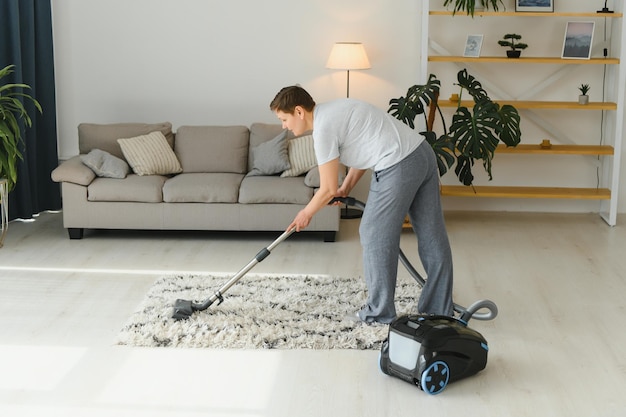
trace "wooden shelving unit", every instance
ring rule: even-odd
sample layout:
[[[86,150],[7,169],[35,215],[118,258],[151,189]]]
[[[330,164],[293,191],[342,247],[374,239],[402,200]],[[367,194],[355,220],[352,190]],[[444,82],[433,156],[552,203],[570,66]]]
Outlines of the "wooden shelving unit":
[[[496,152],[499,154],[541,154],[545,155],[549,154],[558,155],[605,155],[610,156],[614,155],[614,148],[610,145],[560,145],[552,144],[548,147],[537,144],[520,144],[515,147],[508,147],[504,145],[498,145]]]
[[[501,105],[512,105],[519,109],[548,109],[581,110],[585,111],[594,110],[617,110],[617,103],[613,102],[590,102],[586,105],[582,105],[577,102],[557,101],[549,101],[509,100],[494,100]],[[441,108],[450,108],[457,107],[457,101],[451,100],[439,100],[438,103]],[[470,101],[462,100],[461,103],[462,106],[472,106],[474,102]]]
[[[617,200],[624,119],[624,97],[626,93],[626,70],[620,59],[626,53],[626,37],[620,25],[611,25],[612,37],[617,40],[608,57],[594,57],[590,59],[565,59],[553,56],[523,56],[517,59],[511,59],[504,56],[491,56],[467,57],[444,53],[438,48],[436,54],[432,54],[429,48],[430,36],[430,19],[439,16],[452,18],[453,12],[448,10],[430,10],[431,1],[422,0],[422,15],[421,74],[425,80],[429,73],[428,69],[429,63],[469,63],[473,65],[555,65],[560,67],[573,65],[589,67],[616,66],[614,73],[616,89],[605,102],[592,102],[585,105],[567,101],[512,100],[494,100],[502,105],[509,104],[521,109],[547,111],[558,110],[615,112],[611,124],[611,136],[606,140],[607,144],[589,144],[590,138],[582,138],[574,144],[521,144],[514,148],[499,146],[496,152],[500,154],[521,155],[579,155],[598,158],[608,167],[599,187],[590,188],[570,187],[496,186],[480,186],[468,187],[461,185],[444,185],[441,192],[443,196],[466,197],[563,199],[596,200],[600,201],[600,214],[609,225],[616,225]],[[558,11],[549,13],[504,11],[496,12],[490,11],[476,12],[474,18],[495,19],[503,18],[512,19],[522,19],[530,17],[546,19],[563,18],[570,18],[574,20],[623,19],[623,2],[615,2],[615,13],[579,12]],[[458,104],[457,100],[439,98],[440,107],[455,108]],[[463,106],[472,106],[474,102],[462,101]],[[470,18],[457,12],[455,18]],[[567,9],[567,4],[560,3],[558,7]],[[464,39],[466,34],[461,32],[458,39]],[[536,142],[541,142],[543,138],[536,138]],[[541,31],[541,26],[534,27]],[[532,80],[532,76],[528,76],[528,80]]]
[[[523,64],[547,64],[570,65],[606,65],[604,64],[616,65],[620,63],[620,58],[592,58],[588,60],[583,60],[565,59],[558,57],[523,57],[512,59],[506,57],[498,56],[464,57],[465,56],[429,56],[428,60],[432,62],[451,62],[496,63],[516,65]]]
[[[545,17],[547,18],[557,16],[563,17],[586,18],[596,18],[600,17],[607,18],[622,18],[624,14],[620,12],[608,13],[586,12],[526,12],[504,11],[493,12],[487,11],[482,12],[476,11],[474,14],[475,17],[492,16],[524,17]],[[429,10],[429,14],[432,16],[453,16],[454,12],[447,10]],[[457,13],[457,15],[461,15],[461,13]]]
[[[512,198],[544,198],[567,199],[580,199],[603,200],[610,199],[611,194],[609,189],[605,188],[581,188],[559,187],[535,187],[513,186],[464,186],[462,185],[456,186],[447,185],[442,187],[441,193],[445,196],[467,197]]]

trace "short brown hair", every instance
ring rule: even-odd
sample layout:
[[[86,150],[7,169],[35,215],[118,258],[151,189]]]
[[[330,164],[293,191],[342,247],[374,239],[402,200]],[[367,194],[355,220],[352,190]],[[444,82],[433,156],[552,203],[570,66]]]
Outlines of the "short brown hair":
[[[315,105],[315,102],[309,93],[301,87],[297,85],[282,88],[277,94],[270,104],[270,110],[274,111],[281,111],[289,114],[293,114],[296,106],[300,106],[307,111],[312,111]]]

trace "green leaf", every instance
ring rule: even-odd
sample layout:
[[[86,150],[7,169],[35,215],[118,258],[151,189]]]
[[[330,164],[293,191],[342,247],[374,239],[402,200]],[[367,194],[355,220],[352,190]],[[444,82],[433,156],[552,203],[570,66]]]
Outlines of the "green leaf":
[[[506,146],[515,146],[520,143],[521,139],[520,117],[517,109],[510,105],[504,105],[499,109],[500,125],[500,134],[499,138]]]
[[[467,108],[463,107],[459,108],[453,117],[452,123],[450,127],[450,134],[455,140],[458,151],[462,156],[474,159],[481,159],[490,179],[492,178],[491,171],[491,161],[499,140],[495,132],[499,130],[499,118],[497,110],[499,106],[489,101],[475,104],[472,114]],[[459,177],[462,182],[465,182]]]
[[[474,160],[469,157],[460,155],[457,159],[457,164],[455,170],[457,176],[463,185],[468,186],[472,185],[474,178],[472,171],[472,167],[474,164]]]
[[[454,141],[449,135],[443,135],[437,139],[436,133],[432,131],[426,131],[419,133],[424,136],[426,140],[431,146],[437,158],[437,163],[440,176],[443,176],[454,163],[456,159],[454,152]]]
[[[421,114],[425,114],[426,109],[434,99],[439,95],[440,83],[432,73],[425,85],[416,85],[412,86],[407,90],[406,97],[403,96],[396,99],[391,99],[389,103],[390,105],[388,112],[399,120],[415,129],[414,119]]]
[[[467,90],[474,100],[475,103],[481,102],[490,99],[486,91],[482,87],[481,83],[473,76],[468,73],[466,69],[462,69],[457,75],[458,85],[464,89]]]

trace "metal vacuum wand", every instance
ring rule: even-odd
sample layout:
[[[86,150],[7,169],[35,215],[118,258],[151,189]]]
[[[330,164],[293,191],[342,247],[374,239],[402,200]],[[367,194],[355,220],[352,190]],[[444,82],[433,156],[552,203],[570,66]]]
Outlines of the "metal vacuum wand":
[[[188,318],[196,311],[201,311],[206,309],[217,301],[223,302],[223,294],[229,289],[242,277],[256,265],[267,257],[275,247],[286,239],[295,231],[295,227],[284,232],[273,242],[268,246],[259,251],[255,257],[229,280],[224,284],[212,295],[202,303],[195,303],[191,300],[177,299],[174,304],[174,308],[172,316],[175,320],[179,320]]]

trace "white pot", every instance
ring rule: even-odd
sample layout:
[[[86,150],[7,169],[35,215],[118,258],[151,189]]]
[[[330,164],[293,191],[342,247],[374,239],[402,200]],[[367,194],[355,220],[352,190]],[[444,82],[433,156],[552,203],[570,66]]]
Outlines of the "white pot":
[[[579,99],[578,100],[579,104],[584,105],[588,104],[589,100],[589,96],[587,95],[579,95]]]
[[[3,245],[4,239],[7,231],[8,225],[8,187],[7,180],[3,178],[0,178],[0,223],[1,227],[0,232],[0,249]]]

